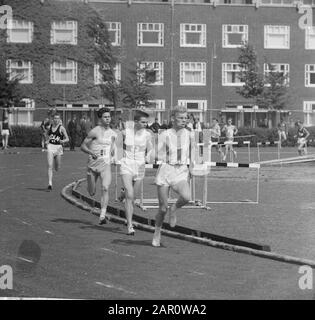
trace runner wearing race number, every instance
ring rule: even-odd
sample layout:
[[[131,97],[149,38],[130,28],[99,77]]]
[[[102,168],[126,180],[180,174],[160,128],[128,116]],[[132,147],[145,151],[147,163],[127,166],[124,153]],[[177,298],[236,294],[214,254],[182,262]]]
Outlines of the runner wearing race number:
[[[53,116],[53,122],[50,127],[47,133],[47,150],[48,172],[48,179],[49,181],[48,186],[48,190],[52,190],[53,166],[54,166],[56,171],[60,170],[61,162],[61,157],[63,154],[63,148],[62,144],[68,142],[69,140],[66,130],[60,123],[61,121],[59,113]]]
[[[84,140],[81,146],[81,150],[89,155],[87,167],[87,189],[90,195],[94,196],[96,192],[96,183],[99,176],[101,180],[101,212],[99,220],[99,224],[103,224],[106,223],[106,214],[109,197],[108,193],[111,182],[111,160],[115,150],[115,142],[117,135],[110,127],[111,117],[109,108],[102,108],[96,112],[101,124],[92,129]]]
[[[135,195],[138,194],[140,186],[145,174],[145,163],[147,159],[149,161],[151,152],[153,148],[151,141],[152,137],[149,131],[146,129],[149,115],[141,110],[137,111],[134,117],[134,122],[132,121],[126,123],[126,129],[122,132],[123,136],[123,156],[121,163],[120,172],[125,192],[125,207],[127,223],[127,235],[134,235],[135,232],[132,223],[132,219],[134,208]]]

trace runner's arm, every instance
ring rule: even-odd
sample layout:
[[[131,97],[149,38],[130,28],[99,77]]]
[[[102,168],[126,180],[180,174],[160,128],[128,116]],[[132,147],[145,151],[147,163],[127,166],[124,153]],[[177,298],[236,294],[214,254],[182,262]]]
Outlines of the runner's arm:
[[[92,129],[88,134],[86,138],[84,140],[81,145],[81,149],[83,152],[88,154],[92,156],[94,158],[92,159],[97,159],[97,155],[90,150],[88,146],[92,141],[92,140],[96,139],[96,130],[94,129]]]
[[[154,157],[154,151],[152,141],[152,135],[149,133],[147,140],[146,147],[147,153],[146,158],[146,162],[150,163],[150,160],[153,155]]]
[[[68,142],[69,142],[69,138],[66,130],[63,126],[60,128],[61,130],[62,135],[63,133],[64,139],[61,140],[61,142],[62,144]]]
[[[305,127],[304,130],[306,133],[305,140],[307,140],[310,135],[310,133]]]

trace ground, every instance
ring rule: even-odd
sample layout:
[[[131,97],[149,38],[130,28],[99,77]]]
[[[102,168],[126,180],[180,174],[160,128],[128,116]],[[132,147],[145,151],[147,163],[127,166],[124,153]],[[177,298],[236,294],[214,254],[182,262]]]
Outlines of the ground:
[[[298,285],[300,275],[298,266],[214,248],[167,237],[162,237],[163,247],[154,249],[151,245],[152,233],[137,230],[135,237],[126,236],[125,226],[113,222],[100,227],[96,217],[67,203],[60,195],[62,187],[85,176],[86,156],[79,151],[65,152],[61,171],[54,176],[54,190],[47,193],[46,154],[37,149],[11,149],[12,154],[0,153],[0,234],[0,265],[11,265],[13,269],[13,290],[0,290],[0,296],[7,296],[110,299],[301,299],[313,299],[314,290],[301,290]],[[178,223],[221,235],[269,245],[273,251],[314,260],[315,235],[313,231],[315,226],[314,175],[314,163],[291,166],[261,168],[260,174],[260,195],[259,204],[211,204],[212,211],[184,209],[179,212]],[[209,175],[209,195],[212,201],[242,199],[255,197],[256,175],[248,169],[227,170],[216,168]],[[145,194],[155,198],[155,187],[153,183],[153,172],[147,172]],[[263,152],[265,159],[278,157],[276,148],[265,148]],[[286,148],[281,152],[281,157],[296,156],[296,149]],[[238,149],[239,161],[247,161],[246,148]],[[139,210],[138,214],[155,216],[156,211],[150,210],[144,213]],[[251,156],[253,162],[258,152],[253,148]],[[113,198],[114,192],[114,180],[110,191]],[[199,196],[200,189],[198,184],[195,196]]]

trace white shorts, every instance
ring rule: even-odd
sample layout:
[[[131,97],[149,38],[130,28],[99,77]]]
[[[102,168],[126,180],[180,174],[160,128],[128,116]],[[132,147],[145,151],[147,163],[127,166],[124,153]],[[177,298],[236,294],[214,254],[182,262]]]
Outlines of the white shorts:
[[[59,156],[63,155],[63,149],[62,145],[58,145],[50,144],[50,142],[47,146],[47,151],[48,153],[52,153],[55,158],[55,156]]]
[[[88,168],[88,172],[91,171],[98,174],[104,171],[107,167],[111,165],[110,160],[109,158],[99,157],[96,159],[91,158],[93,157],[89,157],[87,168]]]
[[[1,135],[4,136],[9,136],[10,134],[10,133],[9,129],[4,129],[1,131]]]
[[[189,171],[187,165],[172,165],[163,163],[159,168],[155,179],[155,181],[156,185],[161,186],[171,186],[171,187],[177,184],[182,181],[187,181],[188,183]]]
[[[145,163],[140,163],[134,160],[124,158],[121,160],[120,173],[121,175],[125,175],[127,174],[132,176],[133,180],[134,181],[141,180],[144,178],[145,174]]]
[[[298,143],[298,147],[301,148],[307,147],[306,146],[306,139],[304,138],[298,138],[297,143]]]

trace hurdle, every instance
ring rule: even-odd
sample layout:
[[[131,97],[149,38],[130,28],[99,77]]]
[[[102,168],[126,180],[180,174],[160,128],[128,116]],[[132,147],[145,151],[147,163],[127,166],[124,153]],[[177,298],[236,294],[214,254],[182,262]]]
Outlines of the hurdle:
[[[270,145],[270,142],[268,141],[265,142],[257,142],[257,148],[258,158],[258,162],[260,162],[260,146],[265,145],[263,146]]]
[[[309,155],[301,156],[286,158],[278,159],[263,161],[257,162],[261,165],[271,165],[280,164],[299,163],[306,162],[315,161],[315,154],[311,154]]]
[[[250,141],[249,140],[247,141],[243,141],[243,144],[246,145],[247,145],[248,151],[248,161],[250,164]]]

